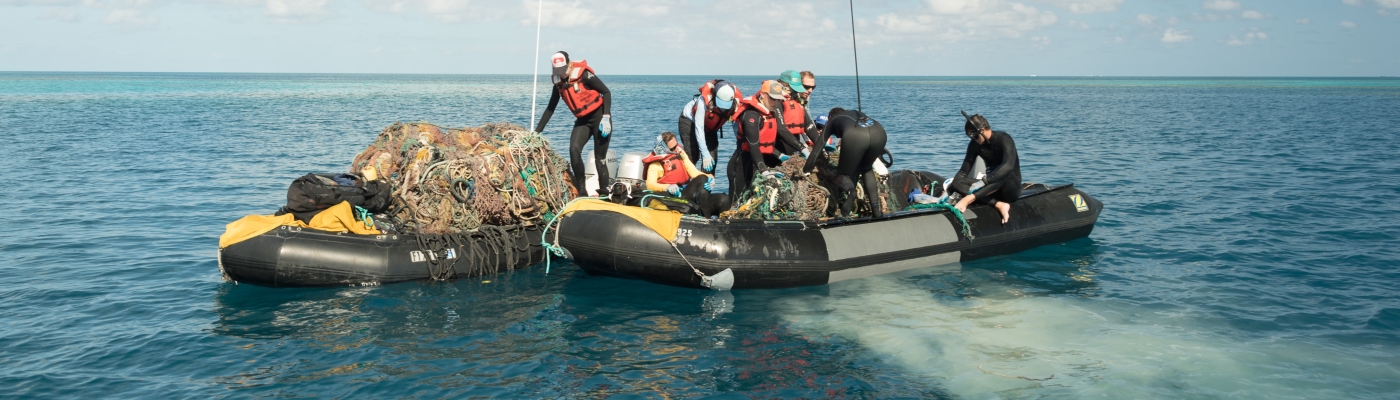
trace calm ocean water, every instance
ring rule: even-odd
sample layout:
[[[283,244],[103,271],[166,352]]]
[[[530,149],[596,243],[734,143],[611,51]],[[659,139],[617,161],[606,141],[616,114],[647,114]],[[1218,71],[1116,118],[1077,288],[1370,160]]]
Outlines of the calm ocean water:
[[[965,145],[958,110],[981,113],[1017,139],[1027,181],[1077,185],[1106,203],[1100,222],[1089,238],[980,261],[810,288],[716,293],[585,275],[567,263],[451,283],[408,283],[366,288],[273,289],[221,283],[214,258],[223,225],[249,213],[271,213],[283,202],[287,183],[306,172],[339,171],[389,123],[420,120],[455,126],[504,121],[527,125],[530,99],[529,76],[492,76],[0,73],[0,201],[5,229],[0,245],[0,397],[72,398],[151,397],[589,397],[1112,398],[1400,398],[1400,101],[1400,79],[869,78],[861,80],[865,110],[889,128],[897,167],[951,173]],[[660,130],[674,130],[678,109],[707,77],[602,76],[615,93],[616,148],[641,152]],[[855,105],[854,80],[819,76],[814,109]],[[556,116],[547,133],[564,150],[569,118]],[[750,93],[762,77],[730,77]]]

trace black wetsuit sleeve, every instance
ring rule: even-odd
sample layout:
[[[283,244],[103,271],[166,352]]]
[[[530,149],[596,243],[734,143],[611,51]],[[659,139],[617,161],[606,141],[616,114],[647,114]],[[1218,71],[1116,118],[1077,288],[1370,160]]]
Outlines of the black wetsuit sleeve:
[[[809,139],[813,140],[813,147],[819,147],[817,145],[825,142],[825,138],[819,141],[817,139],[821,133],[821,131],[815,124],[811,117],[810,112],[805,112],[805,132]]]
[[[965,157],[958,171],[954,176],[952,188],[955,192],[967,196],[972,179],[969,175],[980,150],[976,142],[970,140],[966,152]]]
[[[804,142],[800,141],[792,134],[790,130],[786,128],[782,122],[784,120],[780,111],[773,113],[773,118],[776,118],[778,122],[778,139],[784,143],[784,149],[789,149],[795,153],[806,147]]]
[[[551,96],[544,111],[541,116],[540,120],[536,126],[536,132],[543,132],[547,123],[550,119],[560,100],[559,85],[553,85],[553,88],[551,92]]]
[[[820,130],[819,140],[815,141],[813,145],[813,149],[806,161],[803,168],[803,172],[809,172],[815,167],[816,161],[821,155],[825,153],[825,143],[834,132],[843,128],[845,124],[835,124],[829,123],[825,128]]]
[[[748,110],[741,114],[738,121],[741,125],[740,129],[744,132],[744,137],[748,144],[749,150],[754,166],[755,171],[762,170],[765,164],[759,145],[759,132],[762,126],[762,116],[757,110]]]
[[[998,139],[997,143],[1002,152],[1002,157],[1001,164],[993,170],[988,172],[988,176],[984,179],[988,184],[1005,181],[1011,175],[1019,164],[1017,152],[1014,142],[1010,136],[1003,132],[996,132],[994,138]]]
[[[611,95],[607,86],[594,74],[590,73],[586,73],[586,75],[582,80],[583,84],[587,87],[598,92],[603,100],[602,109],[603,115],[611,115]]]

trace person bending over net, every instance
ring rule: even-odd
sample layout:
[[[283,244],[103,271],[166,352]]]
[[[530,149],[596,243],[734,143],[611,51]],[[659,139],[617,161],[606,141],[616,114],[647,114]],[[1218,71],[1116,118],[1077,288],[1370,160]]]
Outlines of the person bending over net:
[[[854,208],[856,196],[855,181],[861,181],[867,198],[872,202],[871,208],[875,217],[883,216],[882,207],[877,202],[879,198],[877,177],[872,166],[884,152],[887,139],[886,132],[880,123],[859,111],[834,108],[827,114],[827,120],[816,143],[826,143],[830,137],[842,138],[837,169],[837,185],[843,193],[832,193],[833,201],[839,201],[841,214],[849,216]],[[804,176],[814,168],[818,159],[826,150],[826,146],[815,146],[814,154],[807,158],[802,171]]]

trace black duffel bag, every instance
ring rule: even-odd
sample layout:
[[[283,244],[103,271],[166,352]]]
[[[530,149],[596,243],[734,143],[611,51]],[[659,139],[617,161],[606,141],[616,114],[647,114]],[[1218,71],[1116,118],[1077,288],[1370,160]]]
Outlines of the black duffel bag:
[[[369,181],[357,174],[323,174],[309,173],[293,181],[289,187],[287,194],[287,205],[278,210],[277,215],[292,214],[299,220],[309,223],[310,219],[323,210],[342,202],[348,202],[353,206],[357,206],[365,209],[372,214],[384,213],[391,204],[392,188],[388,182],[381,180]]]

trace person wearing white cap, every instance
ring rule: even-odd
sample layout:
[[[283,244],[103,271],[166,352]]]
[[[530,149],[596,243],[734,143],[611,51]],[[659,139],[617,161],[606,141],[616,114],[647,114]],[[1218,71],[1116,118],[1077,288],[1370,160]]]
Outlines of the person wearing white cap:
[[[755,173],[763,169],[777,167],[790,156],[777,148],[781,139],[783,149],[790,153],[805,147],[788,130],[783,128],[781,110],[782,102],[787,99],[786,90],[780,83],[774,80],[767,80],[762,83],[759,92],[750,98],[742,100],[736,111],[737,139],[739,143],[735,152],[730,158],[728,169],[731,196],[737,198],[748,189],[748,185]]]
[[[743,97],[737,86],[727,81],[716,79],[707,82],[699,88],[699,93],[683,108],[678,121],[678,132],[686,152],[692,160],[701,160],[700,167],[707,172],[713,172],[719,144],[718,139],[721,135],[724,123],[731,121],[737,100]],[[703,120],[703,124],[696,122]]]
[[[594,145],[595,162],[597,169],[600,195],[606,196],[611,179],[605,164],[605,157],[613,128],[610,115],[611,97],[609,90],[583,59],[572,63],[567,53],[560,50],[551,57],[553,89],[549,102],[536,128],[536,132],[543,132],[561,98],[576,118],[570,137],[570,159],[573,184],[580,193],[585,191],[583,162],[581,156],[583,146],[592,138]]]

